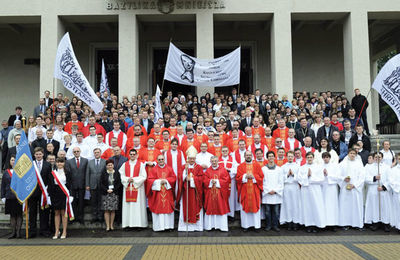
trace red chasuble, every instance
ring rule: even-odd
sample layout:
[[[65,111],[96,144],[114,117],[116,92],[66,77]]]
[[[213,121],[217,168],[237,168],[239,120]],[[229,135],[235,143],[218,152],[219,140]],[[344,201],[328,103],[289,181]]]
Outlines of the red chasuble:
[[[139,190],[134,187],[133,183],[129,183],[128,187],[126,189],[126,194],[125,192],[126,198],[126,202],[137,202],[138,191]],[[137,160],[133,172],[133,177],[138,177],[140,172],[140,167],[141,163]],[[126,163],[125,161],[125,176],[129,178],[130,176],[130,164],[128,160]]]
[[[144,163],[149,162],[156,162],[157,160],[157,156],[161,154],[162,153],[158,150],[156,149],[152,149],[142,148],[140,152],[139,157],[138,159]],[[146,165],[146,171],[147,175],[148,175],[154,166],[150,166]]]
[[[263,180],[264,176],[260,166],[258,163],[247,164],[246,161],[238,166],[236,178],[238,194],[238,199],[239,199],[243,209],[247,213],[256,213],[260,208],[260,195],[263,189]],[[253,173],[256,183],[253,183],[253,180],[248,179],[247,183],[242,183],[243,175]]]
[[[230,188],[231,179],[226,169],[220,166],[215,170],[210,166],[206,171],[203,177],[204,192],[205,196],[204,205],[205,213],[208,215],[222,215],[226,214],[230,212],[229,204]],[[220,188],[218,188],[214,185],[209,189],[210,179],[218,179],[220,184]]]
[[[176,177],[171,167],[166,165],[163,169],[158,165],[153,168],[148,176],[146,183],[146,196],[147,194],[149,208],[152,213],[159,214],[169,214],[174,212],[174,196]],[[161,190],[159,191],[152,190],[152,185],[156,179],[166,179],[169,183],[171,185],[171,189],[167,190],[165,184],[161,185]]]
[[[200,165],[194,164],[194,168],[188,168],[188,175],[187,180],[190,180],[190,176],[192,176],[195,184],[195,188],[190,187],[190,182],[181,180],[182,178],[179,179],[179,187],[178,191],[177,202],[179,202],[181,196],[182,197],[182,201],[184,221],[185,222],[193,224],[197,222],[200,218],[200,212],[202,208],[203,204],[203,189],[202,185],[203,177],[203,169]],[[188,210],[188,217],[185,215]],[[188,204],[188,209],[186,208]]]

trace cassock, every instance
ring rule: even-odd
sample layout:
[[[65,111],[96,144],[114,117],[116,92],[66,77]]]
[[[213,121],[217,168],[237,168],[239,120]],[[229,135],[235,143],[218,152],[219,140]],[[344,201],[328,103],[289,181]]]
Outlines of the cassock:
[[[231,157],[233,156],[229,156],[227,157],[221,157],[219,161],[219,166],[225,168],[228,172],[230,176],[231,180],[230,188],[229,205],[230,211],[228,214],[229,217],[234,217],[235,211],[241,210],[240,209],[240,205],[237,199],[237,192],[236,181],[237,165],[236,161]]]
[[[211,153],[207,152],[201,152],[196,155],[196,163],[202,166],[203,165],[207,165],[209,168],[211,165],[211,161],[210,161],[212,156],[214,156]],[[204,169],[203,171],[205,171]]]
[[[219,166],[216,169],[211,166],[206,171],[203,178],[204,198],[204,208],[205,212],[204,219],[204,230],[211,230],[212,228],[219,229],[222,231],[228,231],[228,222],[227,215],[230,211],[228,202],[230,193],[229,187],[230,181],[230,177],[226,169]],[[212,182],[214,179],[216,182],[214,185]]]
[[[284,181],[282,168],[275,165],[275,167],[273,168],[269,168],[267,164],[266,166],[262,167],[262,171],[264,176],[263,181],[262,204],[270,204],[274,205],[283,203]],[[272,194],[267,194],[272,191],[274,191],[277,193],[270,195]]]
[[[335,226],[339,225],[339,206],[338,183],[339,179],[338,168],[338,163],[329,162],[328,164],[325,163],[321,164],[323,172],[326,168],[327,176],[325,176],[322,188],[325,207],[326,222],[326,226]]]
[[[392,207],[392,218],[391,225],[400,230],[400,166],[398,163],[397,165],[390,169],[389,179],[391,188],[393,192]]]
[[[111,146],[111,139],[114,137],[116,137],[118,141],[118,146],[122,149],[120,150],[125,151],[127,141],[127,137],[125,133],[124,133],[120,130],[116,131],[114,130],[107,133],[107,134],[105,138],[105,143]]]
[[[145,187],[144,183],[146,180],[147,176],[144,165],[137,160],[133,161],[129,160],[120,167],[119,172],[121,176],[121,180],[123,187],[122,215],[122,228],[129,227],[147,227],[148,225],[146,206],[146,202]],[[129,184],[128,179],[133,177],[133,182]]]
[[[363,191],[365,176],[365,171],[361,160],[354,160],[352,161],[348,158],[342,161],[339,165],[340,176],[339,187],[340,185],[339,202],[339,226],[349,226],[361,228],[363,227]],[[348,189],[348,184],[353,184],[355,187],[352,189]],[[345,182],[345,177],[350,177],[350,183]]]
[[[163,167],[156,165],[151,171],[148,177],[146,185],[146,194],[148,198],[148,202],[149,208],[152,214],[153,231],[161,231],[174,228],[174,192],[175,187],[176,177],[171,167],[167,165]],[[161,184],[161,179],[167,180],[167,184]]]
[[[364,223],[369,224],[381,222],[388,225],[391,221],[392,207],[392,196],[391,194],[392,190],[389,181],[390,168],[384,163],[382,161],[379,166],[379,172],[377,163],[367,164],[365,168],[365,182],[367,185],[367,192],[365,204],[365,210]],[[378,191],[378,187],[379,185],[385,188],[383,191]],[[375,177],[380,173],[380,181],[376,180]],[[397,214],[400,214],[398,211]]]
[[[298,224],[303,223],[301,219],[302,213],[301,208],[302,210],[301,201],[302,203],[300,188],[298,182],[298,177],[299,165],[295,162],[290,163],[288,162],[281,167],[283,176],[284,183],[283,198],[280,214],[280,224],[288,223],[292,222]],[[288,176],[290,169],[293,175]]]
[[[320,228],[324,228],[326,226],[325,221],[326,219],[324,203],[322,189],[322,185],[324,181],[324,175],[321,166],[315,163],[311,164],[307,163],[299,168],[299,183],[303,186],[301,187],[302,207],[302,219],[305,226],[316,226]],[[312,176],[308,177],[308,172],[311,168],[311,175]]]
[[[182,173],[184,169],[184,165],[186,164],[185,157],[182,151],[181,150],[177,150],[173,151],[172,148],[164,153],[165,159],[165,163],[172,168],[174,172],[177,179],[179,181],[182,177]],[[177,198],[179,185],[175,185],[175,191],[174,195],[176,199]]]
[[[183,170],[182,179],[180,180],[179,187],[183,187],[182,188],[178,195],[178,199],[181,198],[180,203],[180,210],[178,227],[178,231],[203,231],[203,187],[202,183],[203,179],[203,168],[199,165],[195,164],[188,166],[188,170]]]
[[[263,183],[264,175],[259,164],[257,163],[248,163],[244,162],[238,166],[237,171],[236,179],[238,194],[238,198],[240,202],[241,206],[240,214],[241,216],[241,227],[246,228],[253,227],[257,229],[261,227],[261,217],[260,213],[261,199],[261,193],[263,190]],[[252,179],[245,178],[251,173],[255,177]]]

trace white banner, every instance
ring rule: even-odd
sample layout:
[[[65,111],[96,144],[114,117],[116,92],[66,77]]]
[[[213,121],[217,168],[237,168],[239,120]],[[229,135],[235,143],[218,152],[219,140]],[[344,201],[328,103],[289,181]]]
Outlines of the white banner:
[[[166,67],[165,70],[164,79],[170,81],[181,84],[202,87],[218,87],[236,85],[240,83],[240,47],[228,54],[219,58],[208,60],[194,58],[184,53],[171,43],[170,43]]]
[[[102,59],[102,63],[101,76],[100,88],[99,92],[101,93],[101,97],[103,97],[103,93],[106,92],[108,93],[108,95],[107,99],[111,99],[109,87],[108,80],[105,68],[104,59]]]
[[[157,122],[159,118],[163,118],[163,115],[161,106],[161,102],[160,98],[161,96],[161,92],[159,86],[157,85],[156,95],[155,104],[155,112],[154,110],[155,115],[154,119],[154,123],[158,123]]]
[[[382,99],[393,109],[400,121],[400,53],[387,62],[380,71],[373,83],[372,87],[380,93]]]
[[[55,64],[54,77],[63,81],[64,86],[71,92],[83,101],[93,109],[95,113],[99,113],[103,109],[103,105],[99,98],[96,95],[83,73],[74,53],[68,31],[63,37],[60,42],[58,46]]]

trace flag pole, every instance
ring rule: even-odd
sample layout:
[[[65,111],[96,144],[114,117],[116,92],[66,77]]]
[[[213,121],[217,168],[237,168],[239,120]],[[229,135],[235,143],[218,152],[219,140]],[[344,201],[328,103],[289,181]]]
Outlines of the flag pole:
[[[379,150],[380,146],[379,139],[379,135],[378,133],[377,144],[377,150],[378,160],[377,162],[378,174],[380,178],[380,157]],[[379,215],[379,219],[381,222],[381,191],[378,190],[378,199]],[[378,183],[378,187],[381,187],[381,182],[379,177]]]
[[[238,90],[238,94],[237,92],[238,96],[240,96],[240,80],[241,76],[240,78],[241,68],[241,62],[239,65],[239,79]],[[239,49],[240,47],[240,53],[241,51],[241,44],[240,42]],[[241,56],[241,53],[240,54]]]
[[[28,207],[28,199],[26,199],[25,204],[26,210],[25,208],[26,224],[26,239],[29,239],[29,224],[28,226],[29,222]]]
[[[357,127],[358,123],[360,119],[366,103],[369,96],[371,92],[372,88],[370,88],[370,89],[363,104],[360,112],[357,119],[355,127]],[[365,124],[364,127],[365,129]],[[365,123],[364,121],[363,123]]]
[[[52,103],[53,109],[52,117],[53,125],[53,129],[55,126],[55,104],[54,106],[55,98],[55,79],[53,76],[53,105]]]
[[[187,197],[186,202],[186,235],[188,238],[188,223],[189,225],[188,218],[188,208],[189,192],[188,194],[189,186],[189,168],[188,167],[187,172],[186,183],[187,181],[186,193]]]

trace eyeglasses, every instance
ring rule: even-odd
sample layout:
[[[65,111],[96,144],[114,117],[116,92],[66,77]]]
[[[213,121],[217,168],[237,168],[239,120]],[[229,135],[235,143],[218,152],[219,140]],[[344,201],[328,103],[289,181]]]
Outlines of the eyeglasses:
[[[73,151],[73,153],[79,153],[81,151]]]
[[[164,159],[158,159],[158,161],[164,161]]]

